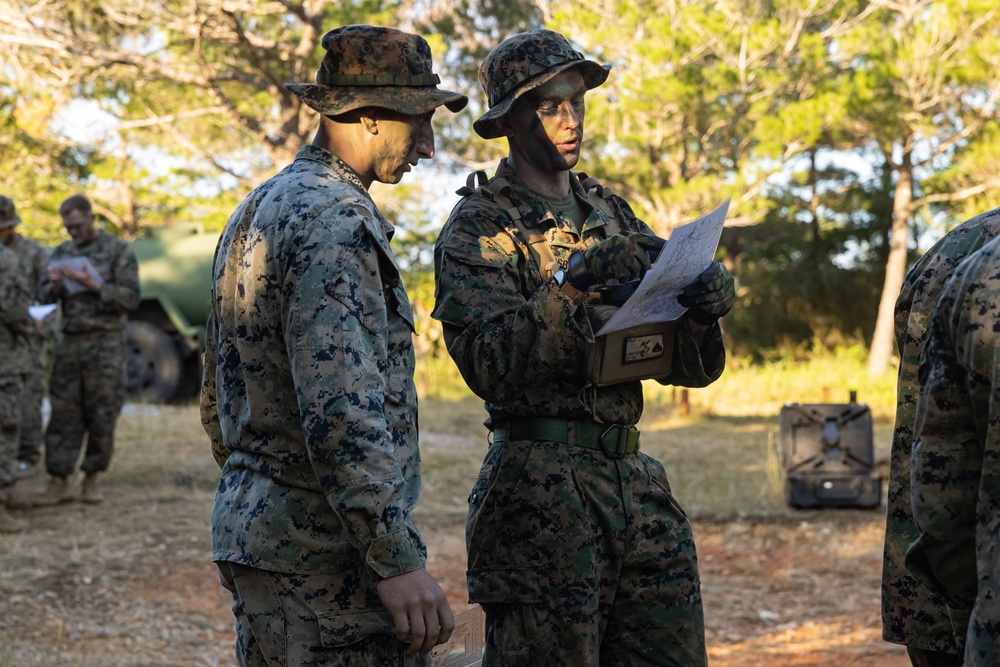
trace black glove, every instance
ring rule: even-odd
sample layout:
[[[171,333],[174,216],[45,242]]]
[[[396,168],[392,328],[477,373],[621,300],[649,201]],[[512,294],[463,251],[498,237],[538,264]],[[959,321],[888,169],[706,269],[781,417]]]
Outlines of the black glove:
[[[641,278],[651,265],[651,253],[654,257],[664,245],[663,240],[651,235],[629,232],[624,232],[610,237],[581,251],[574,251],[568,264],[568,276],[571,283],[578,289],[585,289],[595,284],[602,284],[613,280],[622,283]]]
[[[618,311],[619,307],[610,305],[596,304],[586,306],[586,314],[591,324],[594,333],[598,332]]]
[[[679,304],[689,309],[690,318],[696,323],[702,325],[708,325],[727,314],[733,306],[735,297],[734,279],[727,269],[719,262],[714,262],[702,272],[694,282],[684,288],[683,292],[678,297]]]

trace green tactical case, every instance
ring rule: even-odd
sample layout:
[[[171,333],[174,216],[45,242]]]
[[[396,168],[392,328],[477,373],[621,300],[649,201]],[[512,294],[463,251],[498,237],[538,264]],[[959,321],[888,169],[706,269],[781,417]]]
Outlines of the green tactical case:
[[[588,378],[593,385],[604,386],[625,382],[663,377],[671,372],[676,321],[644,324],[612,333],[597,336],[587,358]]]

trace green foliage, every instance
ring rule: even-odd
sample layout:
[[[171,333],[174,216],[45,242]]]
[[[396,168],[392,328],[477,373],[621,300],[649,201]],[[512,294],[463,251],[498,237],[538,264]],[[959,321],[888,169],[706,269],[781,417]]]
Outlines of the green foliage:
[[[811,170],[808,162],[804,170],[794,173],[786,185],[772,189],[774,206],[759,225],[725,229],[720,245],[738,278],[737,304],[724,322],[733,353],[758,360],[766,358],[774,350],[821,341],[832,347],[850,338],[862,341],[871,339],[885,260],[884,233],[891,210],[891,192],[886,192],[884,182],[876,178],[862,184],[855,173],[832,165]],[[812,178],[818,186],[828,182],[854,184],[841,190],[825,189],[813,196]]]
[[[734,196],[720,254],[739,281],[740,302],[726,323],[736,354],[765,360],[775,348],[872,338],[880,290],[894,288],[885,270],[892,248],[890,232],[938,235],[967,217],[1000,204],[1000,168],[996,159],[1000,11],[991,0],[939,0],[889,4],[855,0],[713,0],[598,0],[592,3],[431,0],[415,5],[397,0],[301,5],[242,0],[224,7],[167,0],[57,0],[40,6],[12,6],[11,12],[34,12],[0,27],[7,48],[0,69],[0,188],[18,204],[27,233],[50,245],[64,239],[56,207],[66,196],[81,191],[91,196],[107,229],[130,238],[147,227],[190,221],[218,230],[247,191],[290,160],[315,129],[316,115],[283,88],[286,81],[310,81],[323,54],[319,39],[332,26],[356,21],[395,26],[426,34],[445,86],[470,94],[470,107],[460,115],[437,113],[438,171],[411,174],[404,185],[374,193],[398,232],[393,246],[417,293],[421,356],[444,358],[439,329],[429,316],[434,300],[429,284],[430,249],[453,193],[469,169],[490,168],[505,151],[505,141],[481,142],[470,127],[485,105],[475,72],[488,51],[509,34],[544,25],[566,33],[585,53],[615,67],[607,83],[588,95],[586,152],[580,166],[629,200],[640,215],[662,234]],[[908,207],[894,185],[913,175],[913,203]],[[100,108],[109,130],[79,133],[95,114]],[[849,156],[852,167],[830,167],[831,155]]]
[[[827,3],[821,8],[807,2],[755,3],[716,2],[709,12],[702,2],[605,3],[597,8],[561,3],[551,22],[616,67],[606,91],[595,91],[593,104],[588,109],[588,130],[594,150],[586,156],[586,170],[621,189],[640,214],[662,233],[701,212],[710,210],[729,194],[735,195],[730,217],[758,221],[769,207],[762,184],[797,154],[813,145],[818,137],[830,134],[845,111],[838,90],[844,76],[829,63],[828,55],[838,31],[830,27],[855,15],[858,9],[848,2]]]

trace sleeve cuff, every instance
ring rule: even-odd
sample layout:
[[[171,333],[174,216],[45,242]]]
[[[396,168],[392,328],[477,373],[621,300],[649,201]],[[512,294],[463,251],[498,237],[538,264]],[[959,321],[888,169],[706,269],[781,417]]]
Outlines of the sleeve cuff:
[[[367,564],[379,578],[386,578],[406,573],[424,567],[425,561],[421,549],[411,536],[408,531],[404,529],[374,539],[370,542],[365,559]]]
[[[957,609],[947,605],[947,610],[957,648],[961,650],[965,648],[967,635],[972,611],[971,609]]]

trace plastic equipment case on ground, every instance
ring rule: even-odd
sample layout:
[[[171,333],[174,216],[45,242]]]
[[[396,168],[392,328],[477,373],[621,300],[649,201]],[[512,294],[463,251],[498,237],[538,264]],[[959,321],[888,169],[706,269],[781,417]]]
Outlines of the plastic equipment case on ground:
[[[881,504],[881,477],[874,472],[874,459],[872,415],[867,405],[856,402],[856,392],[851,391],[849,404],[787,404],[780,409],[780,437],[786,478],[786,498],[789,505],[796,508],[839,507],[873,508]]]

